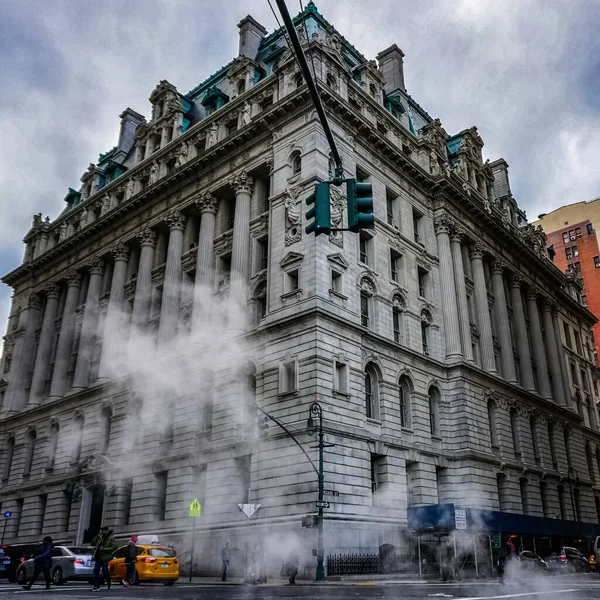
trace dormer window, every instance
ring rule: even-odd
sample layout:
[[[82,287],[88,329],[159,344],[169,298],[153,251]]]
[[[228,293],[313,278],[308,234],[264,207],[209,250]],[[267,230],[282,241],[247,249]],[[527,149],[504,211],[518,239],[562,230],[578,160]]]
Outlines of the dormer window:
[[[370,95],[374,98],[376,98],[377,94],[376,86],[374,84],[370,84],[369,87],[369,91]]]
[[[240,95],[245,92],[245,82],[242,78],[242,80],[239,80],[237,86],[237,94]]]
[[[201,101],[202,107],[203,105],[206,110],[209,115],[214,112],[220,108],[229,101],[229,96],[221,90],[215,86],[213,86],[207,90],[203,100]]]

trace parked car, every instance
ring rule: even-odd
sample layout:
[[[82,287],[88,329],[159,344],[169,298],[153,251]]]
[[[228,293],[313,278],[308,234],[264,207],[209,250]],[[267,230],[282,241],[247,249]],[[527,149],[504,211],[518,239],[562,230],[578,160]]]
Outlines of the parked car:
[[[179,577],[179,560],[174,549],[168,546],[143,544],[136,544],[137,560],[133,584],[136,585],[143,582],[161,582],[166,586],[172,586]],[[115,551],[113,559],[109,562],[110,576],[113,581],[122,581],[126,573],[125,559],[127,546],[122,546]]]
[[[38,546],[37,544],[14,544],[12,545],[3,545],[1,548],[4,554],[3,565],[5,568],[3,574],[0,570],[0,576],[6,577],[9,582],[14,583],[16,580],[16,574],[19,567],[23,562],[35,554]]]
[[[52,561],[51,574],[52,582],[56,585],[60,585],[65,582],[71,580],[84,580],[91,581],[93,577],[94,562],[92,558],[93,549],[88,547],[62,546],[54,546],[52,553]],[[34,565],[34,560],[31,558],[22,563],[19,567],[16,574],[16,580],[19,585],[24,585],[29,578],[33,575]]]
[[[548,563],[532,551],[522,551],[519,555],[520,562],[521,568],[529,570],[541,572],[550,570]]]
[[[553,569],[563,569],[572,572],[590,572],[590,566],[587,558],[577,549],[573,547],[562,547],[560,554],[554,553],[545,559]]]

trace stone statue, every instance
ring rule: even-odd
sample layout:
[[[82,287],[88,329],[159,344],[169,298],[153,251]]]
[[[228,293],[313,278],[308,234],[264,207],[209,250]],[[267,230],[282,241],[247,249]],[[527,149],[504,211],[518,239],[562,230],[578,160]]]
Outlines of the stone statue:
[[[42,220],[42,213],[38,213],[33,215],[32,227],[36,229],[41,226]]]
[[[434,150],[430,150],[430,172],[432,176],[436,176],[440,174],[440,170],[439,163],[437,155]]]
[[[157,182],[158,178],[159,170],[159,166],[158,164],[155,160],[150,167],[149,178],[149,185],[152,185]]]
[[[296,190],[292,191],[286,189],[286,196],[284,201],[285,213],[285,245],[288,246],[296,242],[301,240],[302,236],[301,217],[301,208],[297,199],[297,195]]]
[[[218,139],[218,123],[213,123],[210,128],[208,132],[206,145],[207,149],[213,147],[217,143]]]
[[[241,126],[244,126],[249,124],[251,120],[251,106],[249,102],[245,102],[242,108],[241,115]]]
[[[134,189],[135,183],[133,179],[134,178],[129,178],[125,184],[125,199],[129,199],[130,198],[134,195]]]
[[[175,167],[178,168],[184,165],[187,160],[188,150],[188,146],[185,141],[178,149],[176,154],[176,158]]]
[[[67,230],[68,226],[66,222],[62,222],[60,226],[59,239],[59,243],[65,240],[67,236]]]

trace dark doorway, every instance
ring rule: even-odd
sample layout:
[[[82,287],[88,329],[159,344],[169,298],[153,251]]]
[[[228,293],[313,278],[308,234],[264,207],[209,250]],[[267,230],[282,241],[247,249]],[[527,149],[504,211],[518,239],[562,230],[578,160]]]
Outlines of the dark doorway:
[[[83,541],[84,544],[89,543],[99,533],[102,522],[105,487],[104,485],[98,485],[92,489],[92,497],[89,522],[88,527],[84,532]]]

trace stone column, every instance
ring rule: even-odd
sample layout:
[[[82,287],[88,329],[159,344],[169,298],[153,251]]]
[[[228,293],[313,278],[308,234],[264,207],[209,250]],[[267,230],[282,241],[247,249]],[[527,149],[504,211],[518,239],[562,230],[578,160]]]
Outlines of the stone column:
[[[218,205],[218,200],[208,192],[195,201],[201,212],[201,217],[198,244],[192,320],[192,333],[196,333],[200,326],[202,317],[206,310],[205,306],[207,295],[212,294],[212,289],[214,278],[214,244],[215,222]]]
[[[36,258],[41,255],[46,251],[48,240],[48,232],[43,230],[40,234],[39,241],[33,258]]]
[[[27,400],[26,389],[32,365],[35,358],[35,331],[41,305],[38,294],[32,293],[28,299],[27,307],[20,312],[17,330],[11,333],[14,345],[11,364],[12,366],[5,395],[6,399],[5,404],[9,412],[20,412],[25,406]]]
[[[462,355],[457,302],[453,264],[450,243],[450,222],[447,215],[443,215],[435,220],[434,224],[438,247],[440,280],[441,287],[446,347],[446,358],[458,357]]]
[[[495,357],[493,343],[491,323],[486,285],[483,264],[483,259],[484,249],[480,243],[475,243],[471,249],[471,261],[473,274],[475,303],[480,339],[480,349],[483,369],[488,372],[492,373],[496,373]]]
[[[153,265],[154,253],[154,249],[156,245],[156,233],[148,227],[144,227],[137,235],[141,247],[136,282],[131,323],[133,332],[144,330],[149,320],[150,308],[152,293],[152,285],[151,276]]]
[[[521,278],[516,273],[511,280],[511,296],[513,311],[513,320],[514,330],[519,356],[519,362],[521,382],[522,387],[528,391],[535,391],[535,386],[534,382],[529,343],[527,332],[526,320],[520,287],[522,282]]]
[[[167,216],[166,221],[170,231],[163,287],[163,295],[158,335],[159,344],[172,338],[175,334],[179,317],[182,273],[181,260],[183,244],[183,235],[186,219],[179,211],[173,211]]]
[[[152,135],[148,135],[147,140],[146,138],[145,144],[144,159],[145,159],[149,158],[152,153],[152,149],[151,146],[152,142],[151,139]]]
[[[67,371],[72,349],[75,330],[75,314],[81,281],[81,275],[76,272],[70,272],[67,278],[67,292],[66,299],[61,321],[59,335],[58,344],[55,357],[49,399],[57,399],[63,396],[66,390],[67,384]]]
[[[236,203],[233,234],[232,249],[231,275],[228,322],[229,329],[235,332],[245,332],[246,314],[247,284],[250,248],[250,233],[249,229],[251,197],[253,182],[251,177],[242,171],[230,182],[236,194]]]
[[[538,387],[538,393],[542,398],[551,399],[550,385],[547,372],[547,366],[546,357],[537,303],[537,296],[538,292],[535,288],[531,288],[527,297],[527,302],[530,325],[531,340],[536,368]]]
[[[28,402],[28,406],[33,407],[38,406],[41,402],[44,391],[48,367],[53,345],[55,329],[55,321],[60,295],[60,289],[56,284],[52,283],[45,289],[46,297],[46,304],[43,317],[43,321],[38,344],[30,390]]]
[[[562,406],[566,405],[564,393],[564,388],[557,345],[554,330],[554,325],[552,319],[552,310],[554,303],[545,298],[543,307],[542,316],[545,335],[545,345],[549,364],[552,376],[552,391],[555,402]]]
[[[111,283],[111,287],[103,331],[101,355],[98,377],[103,379],[111,376],[111,365],[118,361],[117,353],[122,350],[124,338],[122,327],[123,321],[124,286],[126,278],[127,265],[129,249],[120,241],[112,251],[114,263]]]
[[[101,291],[104,268],[102,260],[95,256],[92,261],[88,264],[90,275],[81,330],[79,346],[77,359],[73,383],[73,388],[80,389],[88,387],[90,382],[90,365],[94,351],[98,326],[99,308],[99,299]]]
[[[470,321],[464,269],[461,246],[463,234],[461,230],[455,229],[452,233],[450,239],[453,263],[459,320],[460,331],[462,344],[463,355],[466,360],[473,361],[473,355],[471,338]]]
[[[560,367],[562,378],[563,387],[565,402],[566,406],[570,408],[572,405],[572,400],[571,389],[570,389],[566,362],[559,323],[557,306],[555,304],[552,313],[552,320]]]
[[[513,383],[517,381],[515,368],[513,346],[507,307],[503,276],[505,265],[502,261],[496,260],[492,272],[492,281],[493,291],[495,298],[495,308],[498,319],[498,335],[501,346],[501,360],[503,375],[506,380]]]

